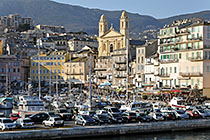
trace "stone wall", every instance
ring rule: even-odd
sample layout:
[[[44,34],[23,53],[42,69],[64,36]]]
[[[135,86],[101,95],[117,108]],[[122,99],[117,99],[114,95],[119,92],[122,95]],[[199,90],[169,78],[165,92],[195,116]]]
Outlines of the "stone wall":
[[[111,135],[120,135],[125,134],[144,133],[157,132],[170,131],[178,131],[208,128],[210,128],[210,119],[201,119],[199,120],[185,120],[162,122],[156,122],[146,123],[136,124],[138,123],[132,124],[128,124],[100,126],[75,127],[71,128],[62,128],[48,129],[36,130],[14,131],[0,132],[0,139],[3,140],[23,140],[21,139],[27,140],[31,139],[35,140],[54,139],[76,137],[100,136]]]

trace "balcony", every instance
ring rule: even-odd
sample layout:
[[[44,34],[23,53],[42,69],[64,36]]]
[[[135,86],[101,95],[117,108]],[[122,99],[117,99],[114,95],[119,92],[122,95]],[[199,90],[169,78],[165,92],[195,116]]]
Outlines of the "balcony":
[[[98,79],[106,79],[108,77],[105,75],[98,75]]]
[[[181,31],[176,34],[180,35],[186,35],[190,34],[190,31],[188,30],[184,30],[186,31]]]
[[[115,78],[126,78],[128,76],[124,75],[115,75]]]
[[[106,68],[102,68],[98,67],[93,69],[96,71],[106,71]]]
[[[116,64],[126,64],[126,60],[121,60],[123,61],[115,61]]]
[[[188,57],[188,60],[192,62],[201,61],[202,61],[204,60],[200,57]]]
[[[172,63],[178,63],[179,61],[179,59],[168,59],[164,60],[165,59],[161,60],[160,61],[161,64]]]
[[[72,73],[72,75],[83,75],[83,73],[78,73],[74,72],[76,73]]]
[[[126,67],[117,67],[116,70],[119,71],[126,71]]]
[[[159,77],[163,78],[167,78],[171,76],[168,74],[159,74]]]
[[[181,75],[183,77],[199,77],[203,76],[203,74],[199,72],[180,72],[179,75]]]
[[[153,74],[155,73],[151,71],[147,71],[143,74]]]

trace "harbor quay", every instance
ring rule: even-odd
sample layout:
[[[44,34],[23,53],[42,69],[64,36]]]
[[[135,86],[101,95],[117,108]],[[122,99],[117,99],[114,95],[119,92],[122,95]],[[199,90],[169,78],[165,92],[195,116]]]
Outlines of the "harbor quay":
[[[55,139],[72,138],[81,137],[79,138],[86,137],[109,136],[116,135],[139,134],[143,133],[141,134],[156,132],[164,132],[183,131],[199,129],[209,129],[210,127],[210,119],[200,119],[196,120],[183,120],[171,121],[161,122],[143,123],[121,124],[113,125],[93,126],[79,127],[65,128],[45,129],[37,130],[9,131],[1,132],[0,134],[1,140],[23,140],[21,139],[27,140],[32,139],[34,140]]]

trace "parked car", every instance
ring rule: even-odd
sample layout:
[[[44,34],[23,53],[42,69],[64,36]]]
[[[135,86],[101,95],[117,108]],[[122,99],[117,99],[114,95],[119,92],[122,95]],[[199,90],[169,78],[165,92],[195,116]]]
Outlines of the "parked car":
[[[29,118],[36,124],[41,124],[42,122],[50,117],[47,113],[36,113],[38,114],[34,114],[28,117]]]
[[[196,109],[196,110],[199,114],[201,117],[201,118],[205,118],[209,117],[210,114],[205,110],[203,109]]]
[[[137,113],[137,115],[138,121],[143,122],[148,122],[153,121],[153,117],[149,115],[147,115],[144,113]]]
[[[68,111],[67,109],[63,108],[59,109],[57,109],[56,112],[58,114],[62,117],[62,119],[66,121],[71,120],[72,120],[73,114],[73,113]]]
[[[110,121],[107,115],[103,114],[95,114],[92,118],[99,124],[106,124],[110,123]]]
[[[163,115],[161,113],[157,112],[152,112],[151,111],[150,116],[152,116],[155,121],[163,121],[164,119]]]
[[[0,118],[0,128],[2,131],[10,129],[15,129],[16,127],[16,125],[11,119],[7,118]]]
[[[177,119],[175,113],[173,112],[163,112],[161,113],[163,116],[165,121],[166,120],[176,120]]]
[[[9,116],[10,119],[14,121],[15,121],[20,118],[19,114],[17,113],[11,113]]]
[[[184,112],[186,111],[178,110],[176,111],[175,112],[176,118],[181,120],[182,119],[189,119],[189,115]]]
[[[99,114],[108,115],[107,111],[105,110],[98,110],[97,109],[96,114]]]
[[[127,122],[136,122],[138,118],[135,112],[123,112],[121,115],[124,121]]]
[[[111,123],[122,123],[123,121],[123,119],[120,114],[116,113],[108,113],[108,116]]]
[[[113,114],[121,114],[121,112],[118,108],[114,107],[106,107],[104,108],[108,113]]]
[[[191,110],[187,110],[186,112],[189,116],[190,119],[199,119],[203,117],[197,112],[199,111]]]
[[[62,116],[61,115],[56,113],[52,111],[51,112],[47,112],[47,113],[49,116],[50,117],[58,117],[62,118]]]
[[[75,119],[75,123],[76,125],[79,124],[84,126],[89,125],[95,125],[96,124],[95,120],[90,117],[91,116],[85,115],[77,115]]]
[[[15,123],[17,128],[34,128],[34,126],[35,128],[34,123],[31,119],[27,118],[20,118],[16,120]]]
[[[57,126],[55,127],[60,126],[64,126],[64,120],[59,117],[49,117],[48,119],[43,121],[43,125],[46,126],[53,127]]]

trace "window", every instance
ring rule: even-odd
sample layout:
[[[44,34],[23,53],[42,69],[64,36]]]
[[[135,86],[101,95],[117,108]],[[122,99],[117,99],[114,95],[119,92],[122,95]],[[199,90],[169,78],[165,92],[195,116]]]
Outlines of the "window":
[[[194,67],[193,65],[191,71],[194,72]]]
[[[170,73],[172,73],[172,67],[170,67]]]
[[[199,87],[200,83],[200,79],[197,79],[197,84]]]
[[[34,74],[35,72],[33,69],[32,73]]]
[[[210,66],[207,66],[206,72],[210,72]]]
[[[194,59],[194,52],[192,52],[192,59]]]
[[[193,87],[194,83],[194,79],[191,79],[191,84]]]
[[[179,59],[181,59],[181,53],[179,53]]]
[[[56,73],[56,70],[54,70],[54,73]]]
[[[110,52],[113,52],[113,45],[111,43],[110,48]]]
[[[45,70],[43,70],[43,73],[45,73]]]
[[[33,61],[32,65],[35,66],[35,63]]]
[[[186,85],[188,85],[188,80],[186,80]]]
[[[178,68],[174,67],[174,73],[177,73],[177,69]]]
[[[38,74],[38,70],[36,70],[37,75]]]

